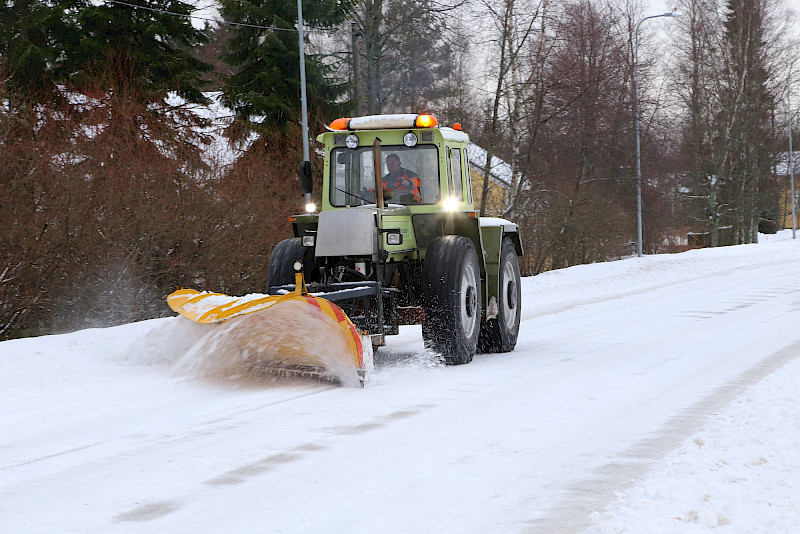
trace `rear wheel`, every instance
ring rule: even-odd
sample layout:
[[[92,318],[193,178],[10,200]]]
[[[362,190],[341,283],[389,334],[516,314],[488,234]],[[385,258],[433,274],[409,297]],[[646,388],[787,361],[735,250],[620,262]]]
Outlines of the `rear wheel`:
[[[451,235],[435,239],[428,248],[423,273],[425,284],[425,317],[422,327],[425,345],[443,355],[446,363],[453,365],[469,363],[475,354],[480,327],[481,313],[480,272],[477,253],[471,240],[465,237]]]
[[[499,269],[499,282],[498,313],[497,318],[487,320],[482,323],[478,351],[483,352],[510,352],[515,348],[519,331],[521,315],[520,272],[516,250],[511,240],[506,238],[502,242]]]

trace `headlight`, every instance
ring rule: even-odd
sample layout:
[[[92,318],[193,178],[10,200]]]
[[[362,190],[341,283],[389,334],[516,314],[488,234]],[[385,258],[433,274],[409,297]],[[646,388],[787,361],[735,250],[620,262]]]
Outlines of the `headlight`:
[[[313,235],[306,235],[302,236],[302,245],[305,247],[314,247],[315,243],[315,236]]]
[[[450,197],[443,200],[443,206],[446,211],[457,211],[459,202],[457,198]]]
[[[413,147],[417,144],[418,140],[416,134],[412,133],[414,132],[410,132],[406,134],[405,134],[403,138],[403,141],[406,147]]]
[[[348,135],[345,141],[346,146],[351,149],[356,149],[359,145],[359,139],[355,134],[351,134],[349,135]]]
[[[316,210],[316,205],[313,203],[309,203],[305,205],[306,212],[311,213],[315,212]]]
[[[403,235],[399,232],[388,232],[387,235],[387,245],[399,245],[403,243]]]

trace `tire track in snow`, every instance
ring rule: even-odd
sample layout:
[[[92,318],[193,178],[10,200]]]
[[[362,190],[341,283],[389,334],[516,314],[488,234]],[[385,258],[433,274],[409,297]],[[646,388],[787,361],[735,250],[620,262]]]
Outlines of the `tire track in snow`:
[[[649,471],[652,465],[662,459],[692,435],[716,412],[739,397],[745,390],[786,365],[800,358],[800,341],[796,341],[767,357],[757,364],[721,386],[716,388],[669,420],[656,432],[632,445],[614,460],[595,470],[590,476],[567,489],[567,496],[557,505],[549,510],[544,518],[530,522],[526,532],[541,534],[558,534],[579,533],[591,526],[591,512],[601,511],[616,499],[615,492],[626,490]]]
[[[238,427],[242,423],[232,424],[239,416],[324,393],[340,386],[332,385],[320,385],[309,391],[304,391],[300,393],[268,402],[229,412],[224,415],[199,423],[192,425],[193,430],[166,435],[155,441],[147,441],[138,447],[103,459],[96,459],[90,463],[94,464],[105,463],[114,464],[121,459],[127,459],[133,456],[171,446],[175,443],[217,433],[221,430],[227,430]],[[97,448],[112,442],[132,443],[141,438],[150,438],[137,431],[131,433],[119,435],[109,439],[98,441],[37,457],[29,458],[1,467],[0,472],[13,470],[33,464],[61,458],[79,453],[88,449]],[[82,469],[83,464],[71,466],[65,470]]]
[[[90,443],[85,445],[49,454],[45,456],[28,459],[9,465],[0,468],[0,472],[18,468],[60,457],[92,448],[105,443],[103,440],[98,442]]]
[[[282,467],[307,458],[309,453],[320,453],[333,448],[325,443],[313,443],[309,442],[298,446],[286,452],[275,453],[225,472],[218,476],[206,480],[203,484],[218,490],[225,487],[236,486],[260,475],[278,470]],[[138,505],[126,511],[118,513],[111,521],[117,522],[144,522],[154,520],[177,510],[184,505],[199,497],[203,497],[204,491],[191,492],[195,499],[187,497],[176,499],[153,501]],[[419,404],[383,415],[366,422],[353,425],[323,429],[335,436],[345,436],[358,435],[385,427],[390,424],[410,418],[436,406],[429,404]]]

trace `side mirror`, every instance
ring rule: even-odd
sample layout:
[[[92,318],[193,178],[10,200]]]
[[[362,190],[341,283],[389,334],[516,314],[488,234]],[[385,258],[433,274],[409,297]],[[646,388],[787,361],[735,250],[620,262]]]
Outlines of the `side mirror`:
[[[300,174],[302,186],[302,192],[305,194],[311,194],[313,191],[313,182],[311,165],[311,161],[303,161],[300,165]]]

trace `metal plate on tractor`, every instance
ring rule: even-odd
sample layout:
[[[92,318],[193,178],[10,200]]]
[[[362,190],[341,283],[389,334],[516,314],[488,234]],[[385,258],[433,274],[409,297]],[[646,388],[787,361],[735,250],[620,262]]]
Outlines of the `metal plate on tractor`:
[[[374,212],[372,208],[352,208],[340,210],[325,211],[319,214],[319,220],[315,255],[319,257],[328,256],[368,256],[376,253],[376,229]]]

